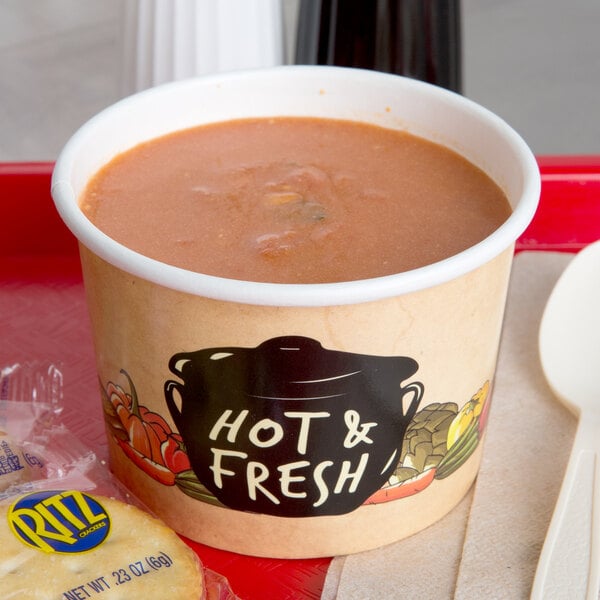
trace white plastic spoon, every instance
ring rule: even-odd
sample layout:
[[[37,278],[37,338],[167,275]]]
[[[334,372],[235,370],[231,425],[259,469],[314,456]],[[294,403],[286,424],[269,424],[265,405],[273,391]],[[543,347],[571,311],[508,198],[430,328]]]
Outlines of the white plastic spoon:
[[[564,271],[551,294],[543,315],[539,335],[539,345],[542,368],[550,386],[558,398],[578,416],[579,421],[566,472],[538,565],[531,596],[532,600],[548,600],[555,598],[597,600],[600,581],[600,241],[588,246],[579,252]]]

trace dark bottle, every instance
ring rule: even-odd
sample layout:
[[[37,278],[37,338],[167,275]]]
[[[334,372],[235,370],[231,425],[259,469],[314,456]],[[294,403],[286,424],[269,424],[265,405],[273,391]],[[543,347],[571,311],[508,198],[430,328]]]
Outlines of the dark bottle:
[[[318,64],[365,68],[399,74],[429,82],[460,93],[462,84],[461,77],[461,41],[460,0],[300,0],[295,63],[300,64]]]

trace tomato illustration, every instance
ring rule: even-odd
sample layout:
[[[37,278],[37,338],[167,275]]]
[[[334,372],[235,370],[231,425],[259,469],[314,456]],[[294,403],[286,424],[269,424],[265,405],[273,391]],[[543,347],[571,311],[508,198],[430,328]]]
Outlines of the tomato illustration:
[[[115,440],[129,459],[148,475],[164,485],[175,485],[176,475],[191,468],[182,438],[179,434],[173,431],[163,417],[140,404],[134,384],[126,371],[120,371],[129,381],[130,394],[118,385],[110,381],[103,391],[103,401],[105,420]]]
[[[168,467],[171,472],[178,474],[184,471],[191,469],[190,462],[181,437],[178,433],[171,433],[161,445],[161,451],[164,464]]]
[[[131,392],[127,394],[121,387],[110,382],[107,387],[107,393],[125,430],[128,434],[131,445],[143,455],[158,463],[162,463],[161,445],[167,438],[171,430],[169,426],[161,416],[148,410],[146,407],[139,405],[135,386],[127,373],[122,371],[128,380]]]
[[[129,443],[122,440],[117,440],[117,442],[128,458],[138,467],[161,484],[170,486],[175,484],[175,480],[176,474],[166,467],[151,460],[142,454]]]

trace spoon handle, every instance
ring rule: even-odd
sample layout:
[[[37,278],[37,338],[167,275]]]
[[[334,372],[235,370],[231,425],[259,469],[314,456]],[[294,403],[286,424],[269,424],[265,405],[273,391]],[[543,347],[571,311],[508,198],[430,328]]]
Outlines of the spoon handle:
[[[600,447],[599,424],[588,420],[581,414],[573,446],[557,502],[538,563],[530,600],[546,600],[562,598],[568,589],[568,598],[579,598],[589,600],[597,600],[600,580]]]

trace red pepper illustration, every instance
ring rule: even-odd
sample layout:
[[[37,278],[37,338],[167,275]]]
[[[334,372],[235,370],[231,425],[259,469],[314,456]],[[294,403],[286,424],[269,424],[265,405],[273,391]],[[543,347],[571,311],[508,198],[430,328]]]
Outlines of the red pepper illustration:
[[[175,474],[191,469],[190,462],[181,437],[178,433],[171,433],[162,444],[161,447],[162,456],[164,464]]]

